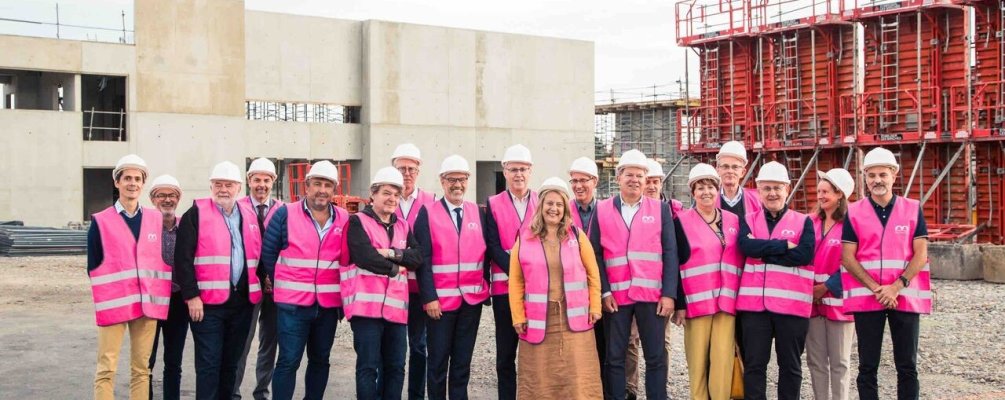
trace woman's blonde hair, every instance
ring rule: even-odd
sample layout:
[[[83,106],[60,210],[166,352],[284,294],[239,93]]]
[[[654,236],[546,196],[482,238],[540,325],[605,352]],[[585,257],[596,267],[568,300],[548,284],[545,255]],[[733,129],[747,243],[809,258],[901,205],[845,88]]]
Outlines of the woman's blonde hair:
[[[546,222],[544,220],[544,200],[547,194],[553,192],[559,194],[563,201],[564,205],[564,209],[563,216],[559,224],[557,235],[559,241],[565,240],[568,234],[569,228],[572,224],[571,217],[570,203],[568,195],[562,191],[553,189],[546,189],[539,193],[538,202],[530,229],[533,237],[543,240],[547,234]]]

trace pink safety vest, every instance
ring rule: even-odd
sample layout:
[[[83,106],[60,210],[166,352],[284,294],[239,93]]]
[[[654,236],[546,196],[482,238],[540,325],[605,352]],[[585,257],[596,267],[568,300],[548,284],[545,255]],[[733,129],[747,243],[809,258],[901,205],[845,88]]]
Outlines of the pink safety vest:
[[[736,307],[737,311],[748,311],[757,312],[766,311],[806,318],[810,317],[812,306],[812,295],[814,275],[812,266],[789,267],[765,263],[757,258],[747,257],[742,274]],[[807,215],[788,209],[769,235],[765,213],[763,209],[752,214],[748,213],[746,221],[755,239],[778,239],[798,243],[804,227]]]
[[[530,343],[538,344],[544,341],[549,303],[548,293],[550,285],[548,263],[541,240],[533,236],[529,228],[524,228],[520,233],[519,259],[524,278],[525,292],[524,300],[527,323],[527,330],[520,338]],[[592,329],[589,320],[589,294],[586,268],[582,260],[576,229],[569,229],[565,240],[560,247],[560,259],[563,271],[563,287],[565,294],[565,305],[570,329],[576,333]]]
[[[676,217],[682,212],[684,211],[683,203],[680,201],[676,199],[670,199],[669,202],[673,216]]]
[[[195,203],[199,213],[197,245],[194,260],[195,273],[202,302],[211,305],[224,304],[230,295],[231,255],[231,237],[223,216],[211,198],[195,199]],[[260,257],[262,237],[257,224],[257,217],[255,213],[238,202],[235,206],[236,210],[241,213],[242,222],[241,227],[249,289],[249,301],[255,305],[262,299],[261,287],[256,272]]]
[[[517,212],[509,191],[504,191],[493,196],[488,199],[492,214],[497,226],[501,245],[508,254],[513,246],[520,231],[525,225],[529,226],[532,220],[536,209],[538,198],[537,192],[532,191],[528,194],[529,198],[527,208],[523,219],[521,220]],[[490,259],[491,296],[504,295],[509,294],[508,283],[508,274]]]
[[[407,223],[409,228],[413,230],[415,221],[422,207],[428,204],[435,202],[435,196],[431,193],[415,188],[416,198],[413,202],[408,215],[404,217],[399,202],[399,206],[395,211],[398,220],[405,220]],[[414,271],[408,271],[408,285],[409,293],[418,293],[419,289],[415,273]]]
[[[592,221],[596,219],[597,214],[595,210],[590,219],[586,222],[585,227],[581,220],[580,214],[578,210],[578,203],[576,203],[575,199],[570,199],[571,204],[570,205],[571,216],[573,225],[584,232],[589,236],[592,225]],[[594,199],[594,208],[600,202]]]
[[[758,190],[751,188],[742,188],[743,192],[742,200],[744,203],[744,210],[748,216],[758,211],[761,211],[763,207],[760,201]],[[722,193],[716,198],[716,208],[722,208]],[[745,217],[744,215],[739,217]]]
[[[687,262],[681,266],[682,285],[686,300],[688,318],[695,318],[723,312],[733,315],[736,313],[736,299],[740,281],[741,267],[744,263],[744,256],[740,253],[738,245],[739,217],[729,212],[721,212],[723,234],[726,244],[722,245],[718,236],[706,222],[696,209],[689,209],[680,213],[678,219],[691,245],[691,255]]]
[[[393,323],[407,324],[409,299],[407,277],[402,275],[397,275],[393,278],[368,271],[353,264],[347,264],[340,269],[342,294],[346,318],[350,320],[355,316],[378,319],[382,318]],[[356,213],[363,228],[375,249],[389,248],[406,249],[409,229],[406,221],[399,218],[393,226],[393,244],[388,238],[387,232],[381,223],[364,213]]]
[[[816,240],[813,265],[814,271],[814,284],[824,284],[832,274],[841,269],[842,243],[841,238],[844,224],[837,222],[829,231],[824,232],[823,220],[816,215],[810,217],[813,223]],[[853,315],[843,313],[843,302],[841,298],[836,298],[827,291],[819,304],[815,304],[812,310],[811,317],[821,316],[834,321],[853,321]]]
[[[266,226],[267,227],[272,218],[275,213],[284,203],[276,199],[271,199],[274,203],[268,210],[265,217],[264,221]],[[249,195],[237,201],[247,207],[256,217],[253,224],[257,225],[257,210],[254,205]]]
[[[97,326],[107,326],[130,321],[144,316],[154,319],[163,320],[167,318],[171,292],[172,269],[162,258],[162,234],[163,223],[161,215],[155,208],[144,208],[141,213],[141,225],[138,242],[134,237],[131,230],[113,206],[92,216],[93,223],[97,224],[102,243],[103,255],[102,263],[89,273]]]
[[[618,305],[626,305],[638,302],[658,302],[662,292],[663,264],[661,201],[645,197],[642,198],[640,208],[633,218],[630,229],[625,223],[620,212],[614,205],[614,197],[598,203],[596,211],[601,234],[601,245],[611,292]]]
[[[859,240],[856,258],[873,279],[881,285],[893,284],[904,271],[914,254],[913,249],[914,232],[918,223],[917,219],[920,205],[917,201],[897,196],[887,223],[883,226],[868,199],[862,199],[849,206],[848,217]],[[927,259],[924,266],[908,287],[901,290],[898,297],[896,310],[927,315],[931,312],[931,300],[930,266]],[[842,275],[844,295],[844,313],[875,311],[886,309],[875,298],[874,294],[853,276],[845,271]]]
[[[460,307],[462,300],[467,304],[476,305],[483,303],[489,296],[489,287],[483,276],[483,269],[486,247],[477,204],[465,201],[463,207],[461,231],[458,230],[442,201],[426,206],[429,219],[429,225],[432,250],[432,273],[437,296],[443,311],[453,311]]]
[[[347,211],[334,205],[333,223],[323,238],[320,238],[314,220],[304,209],[304,200],[283,206],[287,208],[286,226],[288,246],[279,253],[275,266],[274,302],[300,306],[310,306],[316,303],[320,306],[326,308],[342,307],[343,303],[341,292],[339,269],[346,260],[348,254],[344,237],[349,215]]]

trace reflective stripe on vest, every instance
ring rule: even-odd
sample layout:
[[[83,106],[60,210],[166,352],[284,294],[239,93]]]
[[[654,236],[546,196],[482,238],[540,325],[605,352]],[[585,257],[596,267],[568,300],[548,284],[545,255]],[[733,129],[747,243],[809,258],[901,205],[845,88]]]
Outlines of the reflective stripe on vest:
[[[836,222],[829,231],[825,231],[822,220],[814,214],[811,218],[816,236],[813,267],[814,271],[814,284],[824,284],[831,275],[841,270],[842,243],[841,239],[844,225],[840,222]],[[821,316],[834,321],[853,321],[852,315],[843,313],[843,299],[833,297],[830,291],[826,291],[820,302],[814,306],[810,317]]]
[[[722,228],[726,244],[722,245],[718,236],[705,221],[696,208],[680,212],[678,220],[691,246],[691,254],[687,262],[681,266],[681,278],[687,306],[687,318],[695,318],[725,312],[732,315],[736,313],[736,296],[739,285],[741,271],[740,267],[744,262],[744,258],[738,249],[739,217],[729,212],[721,212]]]
[[[530,343],[537,344],[542,343],[545,337],[549,304],[550,277],[547,257],[541,240],[535,237],[528,227],[520,233],[519,259],[525,288],[524,305],[528,328],[520,338]],[[569,326],[572,331],[579,332],[592,329],[589,320],[589,294],[587,284],[587,273],[581,257],[579,240],[575,235],[576,231],[569,229],[565,240],[561,243],[559,251],[563,277],[563,286],[565,294],[565,307]]]
[[[199,215],[197,244],[194,259],[195,274],[200,291],[200,298],[206,304],[214,305],[226,302],[230,294],[231,256],[231,236],[223,215],[211,198],[204,198],[193,201]],[[257,304],[261,299],[261,287],[256,272],[261,251],[261,233],[257,226],[257,215],[238,201],[235,205],[235,211],[241,213],[241,235],[243,243],[246,267],[244,272],[247,276],[250,303]]]
[[[445,201],[441,200],[427,207],[432,252],[433,280],[442,311],[452,311],[459,308],[462,301],[471,305],[477,305],[485,302],[489,295],[489,289],[483,275],[483,265],[486,249],[478,206],[470,202],[463,202],[463,212],[460,233],[446,208]]]
[[[632,220],[631,229],[625,224],[620,211],[614,204],[614,197],[597,203],[596,211],[601,234],[601,245],[611,292],[618,305],[627,305],[636,302],[657,302],[661,298],[663,273],[662,250],[662,203],[654,199],[643,197],[638,211]]]
[[[409,211],[408,217],[403,215],[400,205],[395,211],[397,218],[406,221],[410,230],[414,229],[414,223],[422,207],[435,202],[435,196],[431,193],[415,188],[416,197]],[[416,275],[414,271],[409,271],[407,276],[409,293],[418,293],[419,291]]]
[[[274,302],[300,306],[310,306],[316,303],[322,307],[329,308],[341,307],[343,303],[341,293],[339,270],[347,255],[343,238],[349,214],[345,209],[333,206],[333,223],[323,238],[319,237],[313,217],[304,208],[303,200],[283,206],[287,208],[286,228],[288,247],[280,251],[275,267]]]
[[[154,319],[163,320],[167,318],[171,292],[172,268],[162,259],[162,238],[163,220],[159,210],[144,207],[140,213],[141,223],[138,241],[133,235],[129,227],[113,206],[92,216],[93,223],[97,224],[102,245],[103,259],[100,265],[89,273],[97,326],[107,326],[130,321],[144,316]]]
[[[897,196],[885,226],[880,221],[869,199],[862,199],[849,206],[848,217],[859,240],[856,257],[875,282],[881,285],[893,284],[903,273],[914,254],[913,246],[914,234],[917,226],[920,205],[917,201]],[[932,301],[930,275],[930,267],[927,259],[923,268],[911,281],[908,287],[900,291],[895,309],[899,311],[923,314],[930,314]],[[844,311],[848,313],[874,311],[885,309],[865,287],[850,273],[844,272],[842,276],[844,295]]]
[[[373,273],[358,267],[354,264],[348,264],[341,269],[341,281],[346,318],[350,320],[356,316],[368,318],[382,319],[399,324],[407,324],[408,300],[408,289],[407,276],[397,274],[394,278]],[[398,219],[393,226],[393,242],[389,239],[387,231],[381,223],[364,213],[356,213],[374,249],[403,249],[407,247],[408,226],[406,220]]]
[[[757,312],[764,311],[807,318],[811,315],[814,272],[811,266],[792,267],[768,264],[757,258],[748,257],[743,270],[736,305],[737,311],[750,311]],[[766,213],[763,209],[753,214],[748,214],[746,221],[754,238],[784,240],[798,244],[808,217],[793,210],[787,210],[769,235],[766,219]]]
[[[527,208],[523,220],[520,219],[509,191],[504,191],[488,198],[488,203],[497,228],[502,249],[508,253],[512,248],[520,231],[532,221],[538,200],[538,194],[534,191],[529,191]],[[490,259],[491,282],[490,289],[492,296],[508,294],[508,276],[503,269]]]

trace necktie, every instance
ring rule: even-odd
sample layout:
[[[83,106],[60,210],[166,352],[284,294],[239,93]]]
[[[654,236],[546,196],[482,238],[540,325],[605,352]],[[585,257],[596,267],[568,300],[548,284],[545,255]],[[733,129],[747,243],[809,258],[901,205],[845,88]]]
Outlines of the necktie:
[[[264,233],[264,223],[266,212],[267,206],[263,204],[259,204],[261,205],[257,205],[257,215],[258,225],[260,233]]]
[[[453,210],[456,216],[456,226],[459,233],[461,229],[462,218],[461,213],[462,209],[461,207],[457,207],[453,209]]]

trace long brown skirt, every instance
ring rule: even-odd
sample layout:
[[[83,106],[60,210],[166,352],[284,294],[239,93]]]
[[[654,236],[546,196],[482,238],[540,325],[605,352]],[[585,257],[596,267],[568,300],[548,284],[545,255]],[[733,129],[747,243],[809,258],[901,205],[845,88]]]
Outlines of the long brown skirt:
[[[550,302],[544,341],[539,344],[532,344],[521,340],[519,344],[518,381],[518,399],[540,400],[551,399],[603,399],[599,362],[594,331],[574,332],[570,330],[565,309],[565,303]]]

